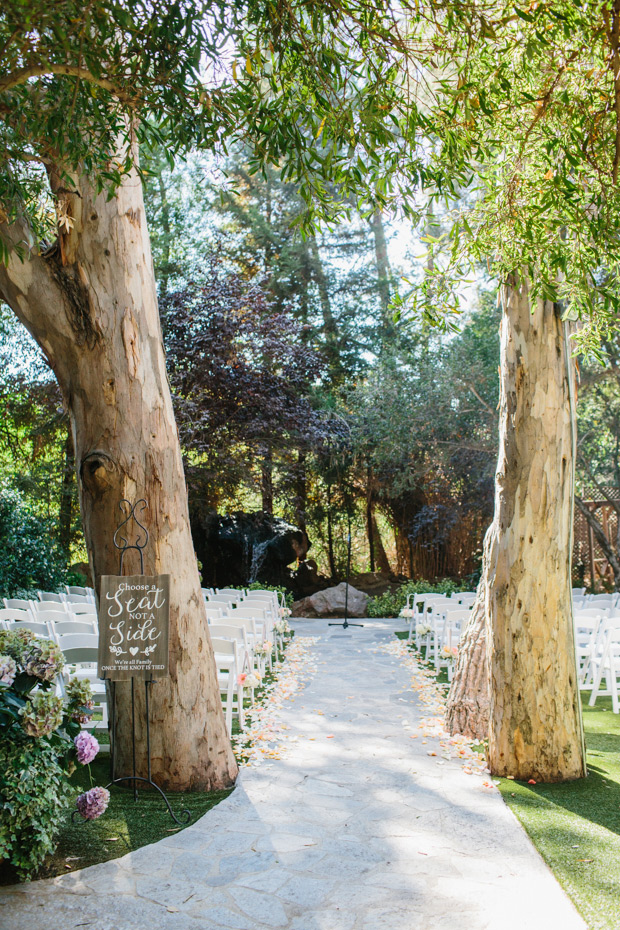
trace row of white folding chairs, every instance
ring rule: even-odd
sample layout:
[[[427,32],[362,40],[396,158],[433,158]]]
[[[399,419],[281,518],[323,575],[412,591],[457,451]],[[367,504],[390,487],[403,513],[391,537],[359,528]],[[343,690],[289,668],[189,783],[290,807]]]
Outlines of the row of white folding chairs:
[[[0,629],[11,630],[26,629],[41,637],[51,639],[59,644],[59,637],[67,635],[75,635],[82,634],[87,635],[98,634],[98,629],[96,616],[83,616],[79,619],[67,617],[63,619],[61,614],[56,615],[62,619],[56,619],[56,616],[47,614],[34,620],[28,619],[4,619],[0,616]],[[0,615],[6,612],[0,611]]]
[[[574,609],[586,609],[598,607],[602,609],[615,609],[620,607],[620,593],[589,594],[581,593],[576,594],[573,588],[573,605]]]
[[[586,689],[592,689],[589,701],[589,706],[594,706],[599,696],[611,696],[613,713],[620,714],[618,679],[620,675],[620,613],[610,617],[601,618],[598,627],[586,649],[580,670],[580,686]],[[577,648],[578,660],[580,651],[579,640],[577,635]],[[605,688],[601,686],[605,678]]]
[[[233,613],[240,617],[244,616],[253,617],[256,621],[258,630],[264,641],[268,641],[275,645],[282,645],[282,636],[276,632],[275,626],[280,617],[280,608],[276,593],[275,597],[273,592],[252,592],[248,597],[234,601],[226,594],[212,596],[206,602],[207,619],[209,620]],[[271,666],[271,656],[268,660]]]
[[[443,668],[447,668],[449,680],[451,680],[455,657],[464,628],[470,617],[470,608],[466,606],[454,604],[453,605],[439,604],[434,605],[434,610],[426,612],[426,619],[419,622],[416,638],[417,648],[425,647],[425,653],[427,660],[432,660],[437,673]]]
[[[34,619],[43,612],[53,612],[68,616],[79,614],[96,614],[96,604],[92,601],[86,600],[72,601],[68,600],[60,602],[28,600],[16,598],[5,598],[3,610],[14,611],[19,611],[21,615],[26,614]]]
[[[215,660],[219,688],[226,725],[230,737],[232,733],[233,715],[238,718],[240,728],[243,729],[245,725],[244,705],[245,689],[241,676],[244,669],[244,658],[237,639],[227,636],[214,635],[215,633],[226,632],[225,627],[223,630],[214,628],[214,633],[210,636]]]
[[[433,592],[418,592],[407,596],[407,610],[411,612],[409,616],[408,642],[412,639],[419,624],[426,624],[429,614],[444,605],[448,608],[470,609],[476,599],[476,592],[456,592],[452,596],[440,594]],[[416,645],[419,649],[419,642],[416,634]]]
[[[271,654],[263,652],[262,645],[265,641],[264,628],[264,620],[257,619],[253,612],[245,612],[241,607],[225,612],[221,612],[219,616],[207,618],[211,635],[222,635],[221,633],[211,634],[212,628],[225,626],[235,631],[234,637],[238,643],[244,659],[244,669],[255,671],[262,677],[267,664],[272,667]]]

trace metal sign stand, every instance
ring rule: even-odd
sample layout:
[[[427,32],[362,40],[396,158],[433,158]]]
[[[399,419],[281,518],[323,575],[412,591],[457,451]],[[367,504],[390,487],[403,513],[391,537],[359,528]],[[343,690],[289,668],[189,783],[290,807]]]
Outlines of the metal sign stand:
[[[135,677],[131,677],[132,754],[132,774],[116,777],[115,764],[116,730],[116,704],[115,700],[116,682],[111,680],[111,731],[112,737],[111,756],[112,780],[106,787],[124,782],[133,783],[134,800],[138,801],[138,784],[149,785],[158,791],[167,806],[168,811],[174,822],[180,825],[189,822],[192,813],[186,809],[182,810],[179,817],[176,816],[165,793],[152,779],[151,760],[149,695],[150,687],[155,683],[152,677],[145,681],[145,702],[147,757],[147,777],[137,776],[136,758]],[[118,506],[125,513],[124,504],[130,509],[125,519],[118,527],[114,534],[113,543],[120,553],[119,564],[119,575],[122,576],[124,557],[127,551],[134,549],[140,554],[140,574],[144,575],[144,562],[143,551],[149,540],[149,534],[145,526],[137,519],[136,508],[141,505],[140,514],[149,506],[144,498],[137,501],[132,505],[128,500],[123,499]],[[132,518],[139,528],[135,544],[130,544],[125,536],[119,535],[120,531]],[[140,531],[144,534],[142,538]]]

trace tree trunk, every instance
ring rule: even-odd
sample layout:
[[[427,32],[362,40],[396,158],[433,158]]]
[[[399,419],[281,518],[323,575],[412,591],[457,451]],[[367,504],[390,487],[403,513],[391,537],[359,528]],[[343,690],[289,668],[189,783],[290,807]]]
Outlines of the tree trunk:
[[[379,571],[387,574],[391,574],[392,570],[384,547],[383,542],[377,522],[374,508],[371,517],[371,524],[376,560]]]
[[[75,465],[75,459],[71,424],[67,423],[67,433],[63,453],[63,468],[59,512],[59,527],[58,534],[59,544],[68,566],[70,562],[72,521],[73,517],[73,500]]]
[[[315,235],[311,234],[308,238],[310,249],[312,273],[319,292],[319,296],[323,321],[323,329],[326,351],[332,380],[340,380],[343,375],[342,361],[340,356],[339,335],[337,325],[332,311],[327,279],[325,275],[318,245]]]
[[[381,343],[391,340],[395,334],[394,322],[389,310],[390,300],[390,288],[392,277],[387,248],[387,244],[381,211],[377,209],[373,214],[371,223],[373,231],[378,284],[381,312]]]
[[[375,573],[375,557],[374,546],[373,523],[373,493],[372,470],[370,466],[367,469],[367,483],[366,506],[366,520],[367,536],[369,548],[369,564],[371,573]]]
[[[271,450],[267,448],[262,449],[261,472],[261,494],[262,510],[266,513],[273,514],[274,504],[273,473],[273,460]]]
[[[118,555],[112,537],[120,519],[119,500],[145,497],[149,505],[146,518],[151,540],[145,551],[145,572],[171,574],[170,677],[153,685],[151,701],[152,776],[164,788],[178,790],[223,788],[233,783],[237,768],[226,733],[189,521],[181,454],[166,375],[151,255],[140,180],[132,171],[109,202],[104,193],[97,197],[86,180],[79,181],[79,194],[61,195],[70,224],[65,223],[56,247],[43,256],[31,249],[22,262],[14,251],[7,266],[0,266],[0,293],[39,343],[56,375],[72,422],[84,530],[94,584],[98,590],[100,575],[118,572]],[[129,683],[117,683],[117,751],[118,772],[131,770]],[[138,770],[144,775],[146,766],[143,688],[137,688]],[[29,243],[29,231],[14,224],[7,232],[14,242]]]
[[[487,739],[489,730],[490,688],[487,649],[487,599],[489,591],[489,575],[494,560],[489,549],[497,536],[491,526],[485,536],[483,570],[469,621],[460,642],[456,667],[447,702],[446,713],[446,727],[452,736],[457,733],[480,740]]]
[[[308,494],[307,481],[307,456],[305,451],[300,449],[298,452],[297,463],[295,473],[295,519],[298,527],[305,532],[307,524],[307,498]]]
[[[506,287],[501,336],[500,446],[496,479],[495,516],[486,545],[487,609],[490,626],[489,657],[491,684],[489,763],[493,774],[549,782],[580,778],[586,774],[582,722],[576,670],[571,591],[571,564],[573,501],[574,427],[573,363],[570,358],[564,325],[552,302],[539,300],[531,307],[526,280]]]

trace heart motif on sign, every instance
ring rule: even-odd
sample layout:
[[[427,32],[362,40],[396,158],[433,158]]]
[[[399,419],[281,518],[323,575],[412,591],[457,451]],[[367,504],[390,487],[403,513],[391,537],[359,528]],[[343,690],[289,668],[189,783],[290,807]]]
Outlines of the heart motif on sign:
[[[130,651],[131,655],[134,656],[138,653],[139,649],[139,647],[131,647],[129,651]]]

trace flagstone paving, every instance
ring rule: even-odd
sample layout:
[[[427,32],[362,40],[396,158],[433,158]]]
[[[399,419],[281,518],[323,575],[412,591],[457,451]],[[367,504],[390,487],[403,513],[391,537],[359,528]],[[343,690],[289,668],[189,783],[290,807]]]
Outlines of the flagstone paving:
[[[397,658],[379,647],[393,638],[394,621],[373,620],[345,632],[320,621],[295,621],[298,636],[316,636],[317,674],[281,713],[291,735],[281,759],[244,770],[234,793],[190,828],[118,859],[51,880],[5,889],[0,893],[0,926],[5,930],[29,930],[42,921],[55,928],[109,930],[425,930],[585,930],[585,925],[494,788],[484,786],[482,778],[465,774],[460,761],[441,758],[438,740],[411,739],[412,731],[429,712],[410,685],[410,673]]]

